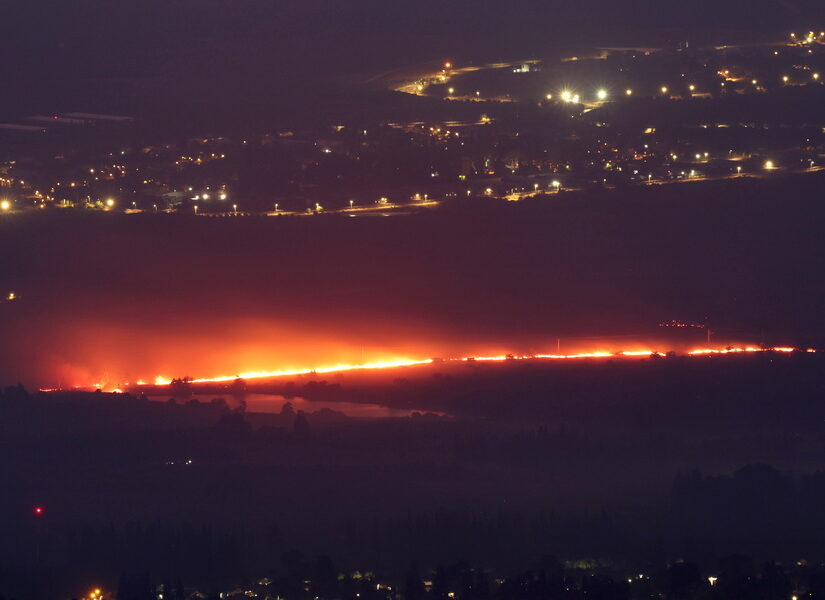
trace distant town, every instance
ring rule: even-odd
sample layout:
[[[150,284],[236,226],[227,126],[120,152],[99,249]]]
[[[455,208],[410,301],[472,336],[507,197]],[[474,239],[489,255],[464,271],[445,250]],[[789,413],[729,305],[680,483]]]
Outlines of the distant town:
[[[74,112],[30,116],[0,125],[0,213],[57,209],[141,213],[178,213],[203,216],[302,215],[336,212],[351,216],[403,214],[461,200],[486,198],[510,201],[598,189],[808,173],[825,169],[825,31],[794,32],[778,43],[697,47],[686,41],[659,48],[607,48],[583,50],[579,55],[480,65],[446,62],[386,73],[361,83],[362,91],[376,99],[377,109],[357,116],[331,113],[325,123],[271,131],[209,131],[193,138],[146,132],[146,124],[129,116]]]

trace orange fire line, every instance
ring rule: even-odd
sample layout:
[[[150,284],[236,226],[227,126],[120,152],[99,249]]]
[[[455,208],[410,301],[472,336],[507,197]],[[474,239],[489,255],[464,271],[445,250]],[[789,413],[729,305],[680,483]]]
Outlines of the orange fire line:
[[[230,376],[222,376],[193,379],[189,381],[194,384],[231,382],[239,378],[245,380],[275,378],[279,377],[344,372],[349,371],[386,369],[431,364],[442,361],[442,359],[396,359],[398,360],[358,364],[340,364],[315,368],[248,372]],[[665,353],[654,350],[629,350],[617,352],[598,351],[569,354],[544,354],[481,356],[443,359],[443,362],[498,362],[510,360],[559,360],[592,359],[618,357],[635,358],[657,355],[662,357]],[[687,352],[688,357],[765,352],[769,351],[787,353],[799,350],[792,347],[780,347],[764,348],[748,346],[732,348],[699,348]],[[171,386],[172,380],[159,375],[154,382],[154,386]],[[139,380],[137,386],[148,385]],[[131,384],[125,383],[119,387],[126,387]],[[806,352],[816,352],[812,348]]]

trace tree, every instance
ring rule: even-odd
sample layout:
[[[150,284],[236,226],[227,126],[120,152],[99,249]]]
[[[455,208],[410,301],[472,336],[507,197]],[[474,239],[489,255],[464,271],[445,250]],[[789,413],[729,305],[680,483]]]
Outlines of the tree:
[[[302,438],[309,437],[311,433],[311,429],[308,421],[303,411],[299,411],[293,426],[295,435]]]
[[[424,596],[425,590],[420,575],[417,562],[413,561],[410,565],[405,580],[405,596],[406,600],[421,600]]]

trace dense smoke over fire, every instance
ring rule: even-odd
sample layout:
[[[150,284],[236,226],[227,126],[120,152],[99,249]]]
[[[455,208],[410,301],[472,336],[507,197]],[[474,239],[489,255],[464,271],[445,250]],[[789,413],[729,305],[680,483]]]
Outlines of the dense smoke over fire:
[[[805,275],[817,271],[819,241],[813,217],[802,219],[738,197],[710,202],[689,191],[674,191],[669,202],[638,203],[639,210],[627,211],[612,204],[565,203],[437,213],[400,218],[219,220],[168,216],[54,215],[21,216],[1,222],[2,286],[17,293],[16,301],[0,305],[0,383],[48,387],[180,377],[233,376],[240,373],[393,360],[492,355],[637,350],[686,351],[707,346],[705,329],[658,327],[669,321],[709,323],[714,333],[712,347],[732,345],[815,346],[823,325],[816,279]],[[778,228],[786,232],[784,245],[764,244]],[[695,231],[707,233],[704,244],[695,244]]]
[[[99,382],[107,389],[139,381],[154,382],[157,377],[227,378],[258,372],[318,369],[335,365],[358,365],[369,363],[459,357],[504,357],[509,354],[516,355],[632,352],[671,351],[687,352],[701,345],[702,336],[661,336],[647,339],[631,336],[596,339],[589,337],[554,338],[550,335],[516,336],[499,340],[445,335],[419,324],[367,321],[345,323],[287,323],[259,318],[222,318],[193,315],[154,323],[149,318],[120,321],[84,320],[62,325],[47,318],[37,322],[49,332],[45,336],[26,337],[22,328],[11,329],[20,343],[7,361],[17,365],[42,387],[90,386]],[[23,326],[31,326],[27,318]]]

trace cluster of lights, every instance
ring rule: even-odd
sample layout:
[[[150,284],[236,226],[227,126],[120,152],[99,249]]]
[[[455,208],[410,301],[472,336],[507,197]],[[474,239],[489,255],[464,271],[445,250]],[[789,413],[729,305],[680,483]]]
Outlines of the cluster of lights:
[[[825,43],[825,31],[823,31],[818,34],[814,31],[810,31],[802,37],[798,37],[796,33],[791,33],[790,36],[794,43],[801,44],[812,44],[816,42],[821,43]]]
[[[560,92],[559,97],[565,103],[577,104],[581,102],[581,95],[570,90],[565,89]],[[607,90],[602,87],[595,92],[595,97],[598,101],[603,102],[608,100],[609,94]],[[545,98],[548,100],[552,100],[553,94],[548,93]],[[631,93],[628,89],[628,95]]]
[[[563,102],[568,103],[578,104],[580,102],[580,98],[579,94],[575,94],[568,90],[563,90],[560,95]]]

